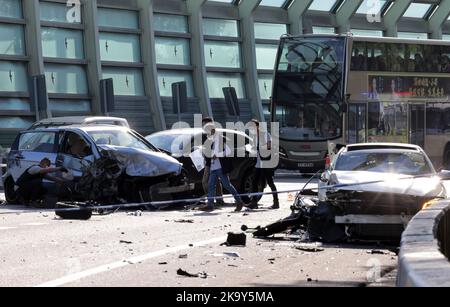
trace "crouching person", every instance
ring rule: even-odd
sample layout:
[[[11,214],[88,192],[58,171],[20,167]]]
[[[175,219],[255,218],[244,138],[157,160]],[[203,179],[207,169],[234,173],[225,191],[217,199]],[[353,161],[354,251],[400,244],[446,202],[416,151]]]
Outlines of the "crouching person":
[[[36,204],[36,202],[43,199],[48,192],[45,188],[43,184],[43,180],[45,179],[61,184],[65,181],[60,178],[58,178],[50,175],[50,174],[60,172],[68,172],[65,168],[60,167],[56,168],[51,168],[51,162],[48,158],[44,158],[38,165],[34,165],[30,167],[21,175],[17,181],[16,185],[18,186],[18,193],[25,203],[27,205],[32,204]]]
[[[216,196],[216,187],[220,178],[222,186],[234,196],[236,203],[236,207],[235,211],[238,212],[242,210],[244,204],[237,191],[230,181],[229,176],[228,176],[232,169],[232,165],[227,157],[231,154],[231,150],[227,144],[225,138],[217,132],[216,134],[216,127],[212,124],[205,125],[205,130],[210,141],[205,143],[204,154],[205,155],[206,167],[209,167],[210,173],[208,185],[208,204],[200,209],[204,211],[210,211],[214,210],[214,200]]]

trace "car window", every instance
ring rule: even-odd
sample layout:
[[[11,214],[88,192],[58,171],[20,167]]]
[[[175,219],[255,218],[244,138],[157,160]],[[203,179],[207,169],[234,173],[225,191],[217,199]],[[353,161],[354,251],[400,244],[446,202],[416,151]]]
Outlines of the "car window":
[[[113,130],[109,131],[102,130],[100,131],[92,131],[88,132],[89,134],[97,145],[107,145],[123,147],[127,147],[144,150],[154,150],[149,145],[135,135],[129,131],[117,130]]]
[[[157,148],[173,154],[181,154],[185,153],[189,154],[194,144],[193,141],[193,135],[189,134],[159,134],[157,135],[153,135],[146,138],[151,144]]]
[[[361,151],[359,152],[351,152],[343,153],[337,158],[335,170],[340,171],[365,171],[383,173],[390,173],[410,175],[420,175],[433,173],[433,171],[428,162],[423,154],[415,152],[377,152]]]
[[[80,135],[76,133],[72,132],[68,132],[65,134],[64,141],[62,147],[62,153],[79,158],[83,158],[92,155],[92,149],[88,142]]]
[[[25,133],[21,135],[19,142],[18,151],[27,151],[49,153],[56,153],[56,133],[52,132],[34,132],[32,133]]]

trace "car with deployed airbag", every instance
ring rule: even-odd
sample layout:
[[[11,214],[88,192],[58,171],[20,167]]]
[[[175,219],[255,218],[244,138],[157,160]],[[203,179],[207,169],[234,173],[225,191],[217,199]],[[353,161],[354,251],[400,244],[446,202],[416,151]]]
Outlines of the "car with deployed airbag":
[[[344,146],[334,158],[329,168],[321,176],[319,184],[319,200],[322,204],[326,203],[332,209],[336,224],[343,226],[347,235],[387,237],[398,237],[412,217],[421,210],[431,205],[438,200],[447,198],[448,194],[442,181],[449,178],[448,171],[437,172],[423,149],[416,145],[400,144],[357,144]]]
[[[188,183],[182,164],[175,159],[157,149],[136,132],[128,128],[119,126],[98,125],[82,126],[67,126],[56,128],[39,128],[22,132],[17,137],[7,158],[7,171],[2,177],[5,189],[5,195],[8,203],[17,203],[19,199],[16,183],[19,178],[30,166],[38,164],[44,158],[50,159],[52,166],[64,167],[68,170],[68,174],[59,174],[68,181],[59,194],[61,199],[75,199],[85,201],[93,201],[104,204],[124,202],[145,202],[177,199],[183,197],[195,187]],[[52,182],[45,182],[49,189],[57,189]]]

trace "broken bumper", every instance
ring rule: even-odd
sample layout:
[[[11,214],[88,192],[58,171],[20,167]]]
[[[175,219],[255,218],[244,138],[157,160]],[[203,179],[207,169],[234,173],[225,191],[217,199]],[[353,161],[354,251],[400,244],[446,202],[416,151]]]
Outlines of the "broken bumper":
[[[346,215],[344,216],[336,216],[335,219],[336,224],[347,224],[345,225],[356,224],[389,225],[407,225],[414,216],[408,215]]]
[[[189,184],[186,184],[178,186],[172,187],[165,187],[157,188],[153,190],[153,193],[162,194],[177,194],[185,192],[193,191],[195,188],[195,184],[193,183]]]

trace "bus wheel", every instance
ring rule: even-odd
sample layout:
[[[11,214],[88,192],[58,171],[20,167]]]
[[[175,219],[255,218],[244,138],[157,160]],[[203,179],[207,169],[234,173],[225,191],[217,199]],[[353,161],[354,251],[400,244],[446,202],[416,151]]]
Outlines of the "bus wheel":
[[[450,170],[450,146],[448,145],[447,145],[444,155],[444,167],[446,170]]]

